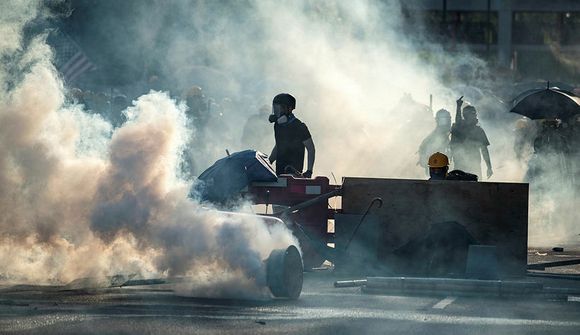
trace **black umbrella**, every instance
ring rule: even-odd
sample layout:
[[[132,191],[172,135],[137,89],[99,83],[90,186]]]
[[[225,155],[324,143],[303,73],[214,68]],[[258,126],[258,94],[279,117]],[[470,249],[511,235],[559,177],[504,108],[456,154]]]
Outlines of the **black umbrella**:
[[[244,150],[246,151],[237,152],[230,155],[217,161],[210,167],[203,172],[198,178],[199,182],[194,185],[190,193],[191,197],[199,196],[201,200],[216,203],[224,203],[238,195],[243,188],[256,181],[265,182],[277,181],[277,177],[265,154],[252,150]]]
[[[535,89],[524,92],[514,99],[513,106],[510,112],[517,113],[532,119],[559,119],[564,120],[569,118],[580,112],[580,98],[576,96],[571,92],[554,87],[542,89]]]

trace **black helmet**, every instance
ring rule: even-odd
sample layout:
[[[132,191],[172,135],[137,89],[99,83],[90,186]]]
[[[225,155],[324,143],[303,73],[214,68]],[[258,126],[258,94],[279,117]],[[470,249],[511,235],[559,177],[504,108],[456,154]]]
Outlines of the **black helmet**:
[[[476,108],[472,105],[468,105],[463,108],[463,113],[465,116],[466,112],[468,114],[477,114]]]
[[[273,104],[278,104],[288,106],[292,108],[293,109],[295,109],[296,103],[296,99],[291,95],[287,93],[282,93],[277,95],[276,95],[273,100]]]

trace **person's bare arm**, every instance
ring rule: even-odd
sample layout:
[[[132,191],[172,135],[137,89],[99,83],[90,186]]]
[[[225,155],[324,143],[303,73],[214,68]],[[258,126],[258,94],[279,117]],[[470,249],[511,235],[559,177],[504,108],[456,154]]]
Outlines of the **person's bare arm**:
[[[312,138],[306,139],[303,143],[308,152],[307,161],[307,171],[304,173],[305,177],[310,178],[312,174],[315,160],[315,146],[313,142]]]
[[[456,112],[455,123],[461,123],[463,120],[461,110],[463,103],[463,96],[461,96],[456,102]]]
[[[275,144],[274,146],[269,157],[269,158],[270,163],[274,163],[272,162],[276,161],[277,157],[277,147]]]
[[[489,152],[487,146],[482,146],[481,148],[481,152],[487,167],[487,178],[489,179],[493,174],[493,172],[490,157]]]

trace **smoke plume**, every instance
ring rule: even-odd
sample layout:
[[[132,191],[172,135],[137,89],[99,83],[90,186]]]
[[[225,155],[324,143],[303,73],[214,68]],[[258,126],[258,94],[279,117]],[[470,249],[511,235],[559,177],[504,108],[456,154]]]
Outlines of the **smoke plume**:
[[[296,116],[309,126],[317,151],[314,175],[357,176],[426,179],[424,169],[417,165],[416,151],[422,139],[435,127],[432,112],[444,107],[454,113],[455,99],[463,95],[479,110],[481,124],[491,141],[490,152],[495,174],[490,181],[523,182],[528,160],[515,159],[513,123],[518,116],[508,114],[505,104],[490,93],[503,78],[494,78],[485,62],[461,47],[449,53],[425,34],[413,34],[422,30],[420,20],[409,26],[398,1],[204,1],[126,1],[121,11],[113,0],[83,5],[85,21],[93,25],[91,32],[105,37],[92,50],[125,55],[114,60],[131,64],[106,70],[121,77],[134,73],[139,66],[155,64],[155,74],[167,79],[157,90],[137,97],[125,112],[128,122],[115,129],[105,116],[89,112],[86,106],[70,104],[63,97],[71,87],[64,87],[51,62],[53,56],[42,34],[24,34],[26,25],[46,14],[37,1],[1,3],[0,48],[3,66],[0,72],[0,192],[1,264],[4,276],[32,281],[66,281],[81,277],[136,272],[144,276],[183,275],[195,277],[194,290],[223,292],[226,288],[240,292],[264,279],[259,265],[271,250],[296,242],[284,227],[266,227],[251,217],[228,217],[185,197],[192,181],[181,178],[181,158],[190,162],[192,176],[198,175],[226,152],[247,149],[251,144],[240,141],[244,123],[279,92],[289,92],[297,98]],[[576,237],[574,211],[561,210],[555,201],[531,202],[530,235],[538,245]],[[188,120],[182,93],[193,85],[201,85],[208,98],[211,119],[202,127]],[[566,207],[577,208],[577,195],[564,196],[558,184],[542,191],[532,186],[532,195],[566,200]],[[271,128],[266,124],[260,136],[268,140],[254,146],[268,153],[274,140]],[[536,212],[538,202],[551,216],[550,221]],[[117,30],[109,30],[115,17],[122,17]],[[429,109],[429,95],[433,95],[433,109]],[[553,232],[550,242],[545,237],[547,231]],[[140,91],[127,84],[127,91]]]
[[[18,5],[3,3],[1,12],[11,17],[2,18],[0,30],[7,35],[0,50],[7,65],[0,72],[3,83],[0,95],[0,209],[3,214],[0,220],[0,260],[1,276],[8,281],[39,283],[66,283],[76,278],[109,276],[119,274],[149,276],[189,276],[191,282],[188,293],[211,296],[266,295],[264,261],[272,250],[298,243],[285,226],[267,226],[257,216],[222,213],[186,198],[191,184],[179,177],[181,154],[191,134],[186,126],[185,105],[177,103],[166,93],[152,91],[136,100],[126,111],[127,121],[122,127],[114,129],[99,115],[86,113],[81,106],[65,103],[63,84],[51,61],[52,53],[41,34],[26,42],[22,31],[27,23],[41,14],[35,5],[22,2]]]
[[[156,7],[165,21],[180,22],[169,27],[158,24],[152,30],[149,19],[136,24],[142,40],[156,41],[165,48],[150,49],[156,59],[163,59],[161,70],[173,81],[167,86],[186,87],[194,84],[203,86],[208,96],[214,96],[219,103],[224,96],[236,101],[235,108],[223,109],[204,130],[208,135],[190,146],[196,175],[222,155],[225,149],[236,150],[251,147],[269,151],[270,147],[262,142],[245,143],[239,141],[244,123],[264,104],[268,105],[275,94],[290,91],[297,99],[296,116],[309,125],[317,151],[315,175],[336,176],[338,183],[343,176],[363,176],[426,179],[425,172],[418,164],[417,150],[421,141],[434,127],[433,113],[443,107],[455,115],[455,100],[461,96],[477,108],[481,125],[491,142],[490,151],[494,174],[490,182],[524,182],[530,155],[518,158],[514,148],[518,135],[514,130],[518,115],[509,112],[513,78],[499,75],[484,61],[459,44],[450,52],[438,44],[420,20],[406,21],[401,1],[304,1],[281,2],[264,0],[239,2],[230,4],[202,1],[177,2],[167,6],[154,1],[142,13]],[[565,208],[579,206],[577,191],[562,191],[568,189],[565,182],[542,189],[532,183],[530,209],[530,243],[536,246],[548,246],[559,241],[578,241],[574,215],[564,208],[548,205],[562,199]],[[264,125],[263,138],[274,139],[270,128]],[[544,169],[562,175],[548,160]],[[429,109],[430,94],[434,105]],[[204,155],[194,155],[199,149]]]

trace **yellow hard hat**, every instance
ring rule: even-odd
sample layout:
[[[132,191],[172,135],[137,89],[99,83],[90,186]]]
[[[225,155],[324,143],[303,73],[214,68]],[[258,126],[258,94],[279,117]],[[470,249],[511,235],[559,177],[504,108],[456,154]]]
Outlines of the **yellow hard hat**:
[[[428,164],[429,167],[437,168],[441,168],[445,167],[449,165],[449,161],[448,156],[444,154],[439,152],[436,152],[429,157]]]

